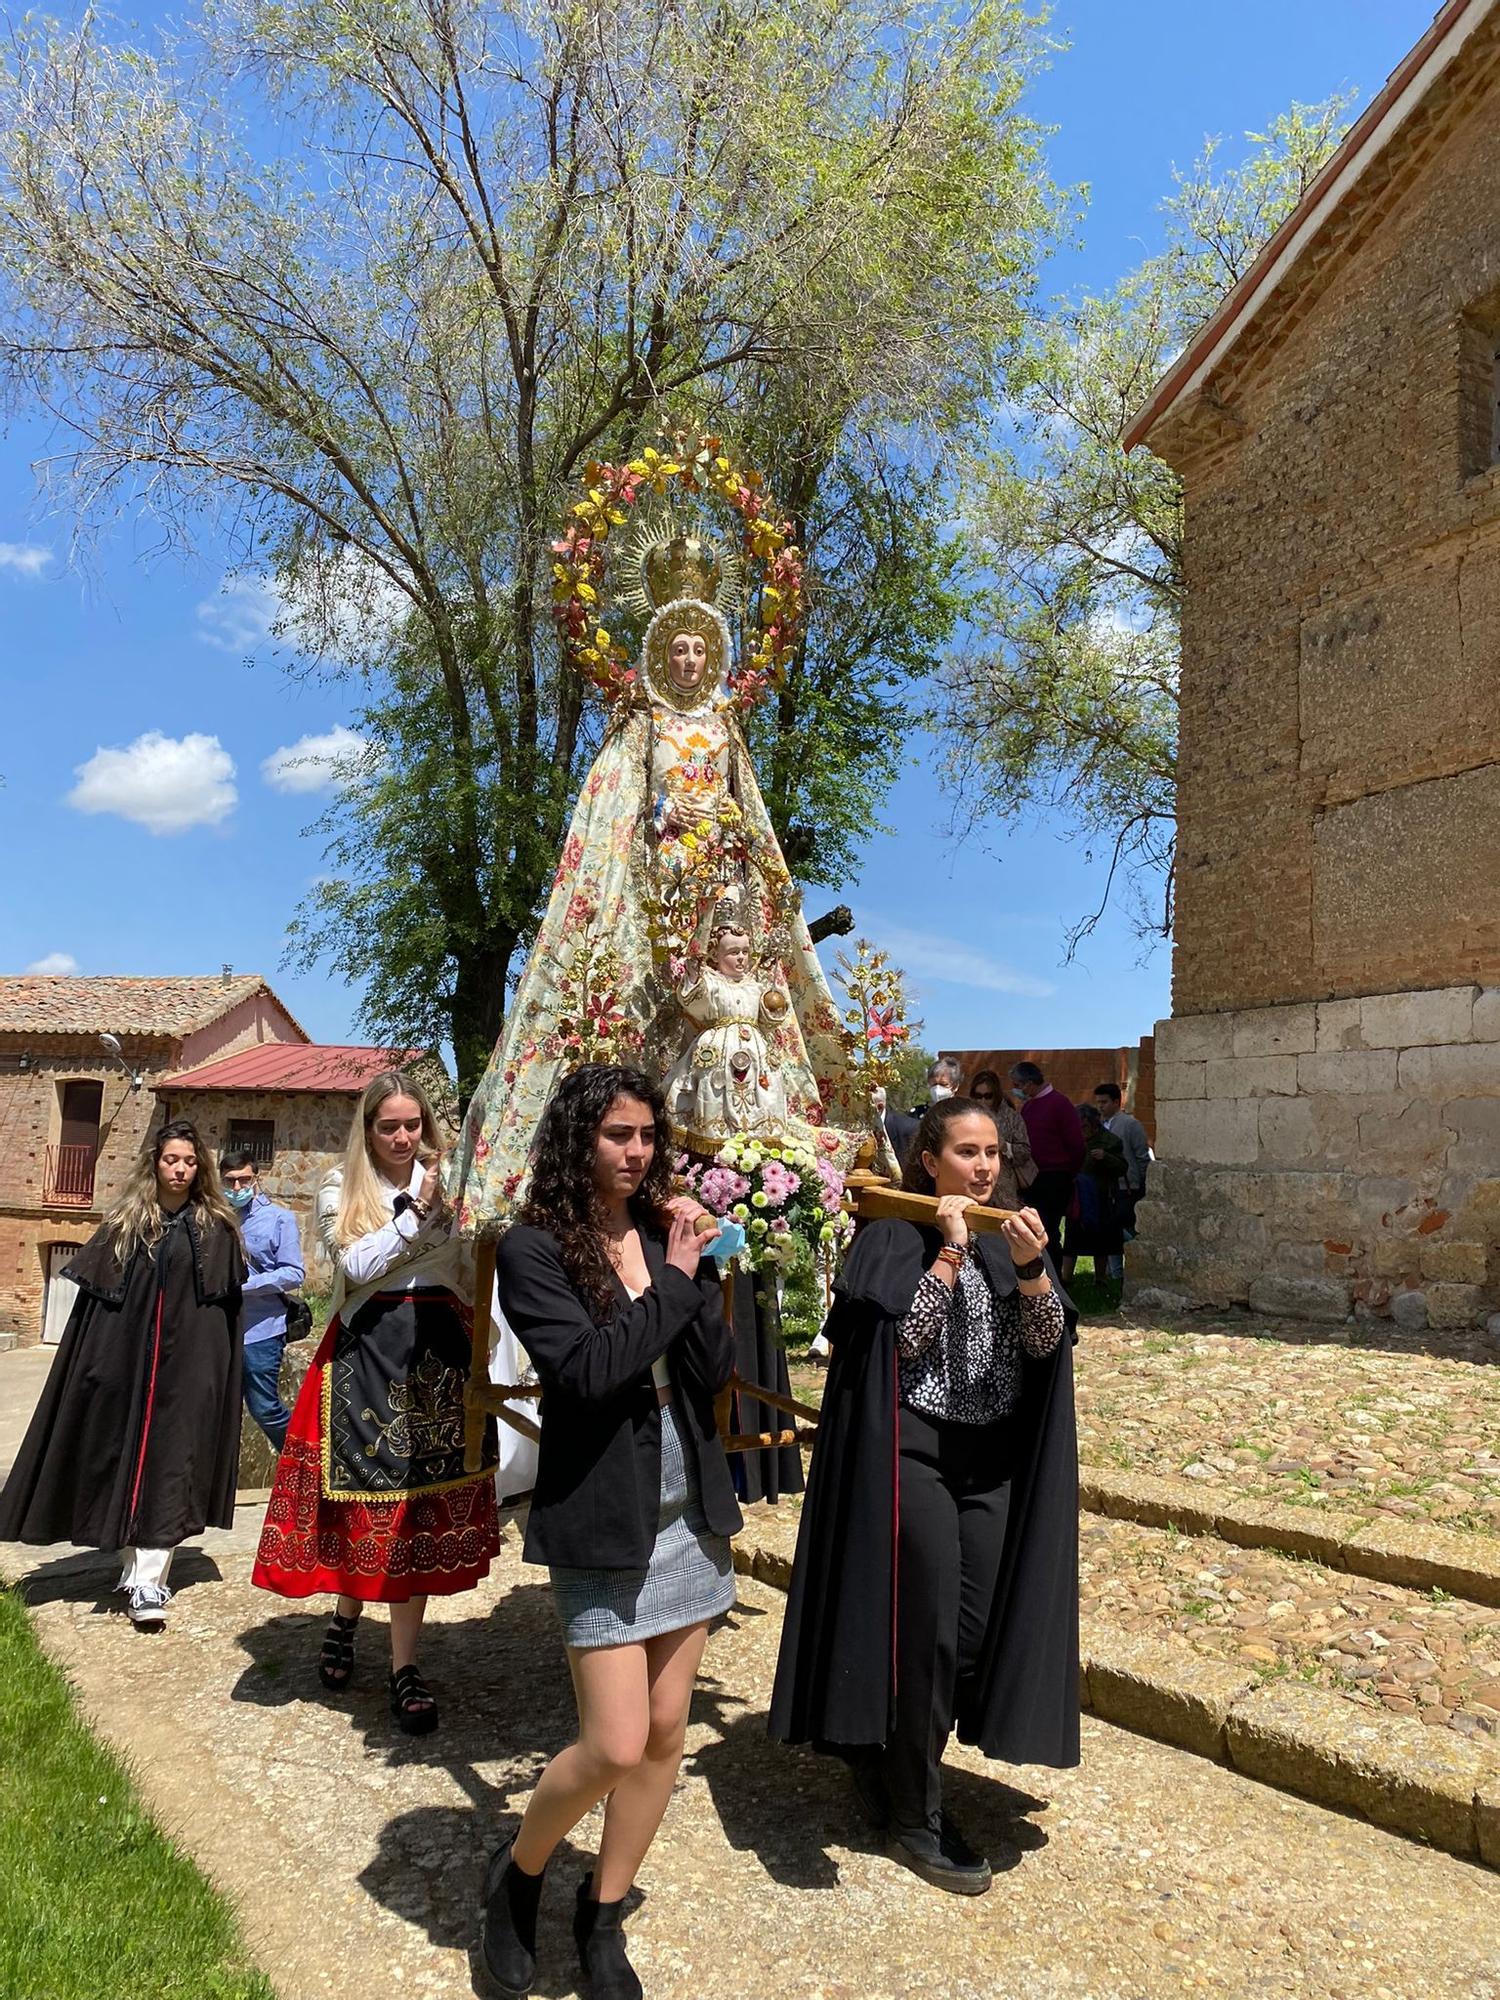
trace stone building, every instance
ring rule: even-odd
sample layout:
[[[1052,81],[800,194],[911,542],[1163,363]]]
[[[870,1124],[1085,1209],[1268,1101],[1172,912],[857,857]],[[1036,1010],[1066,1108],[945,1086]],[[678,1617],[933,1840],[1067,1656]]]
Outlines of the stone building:
[[[155,1087],[165,1074],[206,1064],[234,1051],[307,1041],[306,1033],[258,975],[235,975],[228,968],[218,977],[136,978],[36,976],[0,977],[0,1342],[59,1338],[74,1288],[56,1277],[72,1248],[92,1235],[160,1116]],[[102,1046],[106,1033],[119,1041],[119,1056]]]
[[[163,1116],[191,1118],[214,1151],[247,1146],[257,1155],[262,1188],[270,1199],[295,1213],[307,1263],[309,1286],[321,1288],[327,1281],[316,1260],[313,1206],[317,1188],[328,1169],[342,1161],[356,1101],[372,1077],[395,1065],[429,1066],[435,1059],[420,1051],[393,1052],[365,1046],[267,1044],[171,1074],[154,1085]],[[439,1071],[437,1081],[440,1094],[448,1080]]]
[[[1158,386],[1129,431],[1179,471],[1187,497],[1173,1017],[1156,1029],[1157,1172],[1134,1271],[1186,1297],[1324,1318],[1388,1313],[1407,1326],[1474,1324],[1500,1308],[1500,9],[1496,0],[1449,0],[1254,265]]]

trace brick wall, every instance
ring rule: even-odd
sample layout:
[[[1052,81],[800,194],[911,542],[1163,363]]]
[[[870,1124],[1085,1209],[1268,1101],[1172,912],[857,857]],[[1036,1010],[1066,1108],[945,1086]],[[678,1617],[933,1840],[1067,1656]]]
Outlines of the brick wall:
[[[1122,1088],[1124,1107],[1139,1118],[1155,1142],[1154,1043],[1147,1037],[1139,1046],[1062,1050],[944,1050],[939,1052],[959,1062],[966,1084],[979,1070],[994,1069],[1004,1082],[1012,1065],[1021,1061],[1035,1062],[1048,1080],[1076,1103],[1091,1102],[1094,1088],[1100,1081],[1116,1081]]]
[[[174,1066],[177,1045],[168,1041],[125,1040],[125,1059],[146,1072],[142,1089],[133,1092],[122,1068],[101,1058],[97,1037],[0,1034],[0,1337],[12,1336],[28,1344],[40,1338],[48,1244],[85,1242],[120,1191],[159,1114],[151,1083]],[[101,1123],[92,1202],[85,1208],[44,1203],[47,1148],[59,1141],[61,1085],[72,1080],[95,1079],[102,1084]],[[24,1052],[31,1066],[24,1073],[13,1066]]]
[[[356,1099],[345,1093],[176,1091],[163,1094],[172,1116],[190,1117],[216,1155],[227,1145],[231,1121],[266,1120],[274,1124],[274,1165],[261,1171],[261,1186],[269,1198],[296,1214],[310,1283],[323,1287],[328,1280],[315,1254],[314,1203],[317,1187],[329,1169],[342,1161]]]
[[[1426,156],[1381,191],[1355,254],[1329,257],[1290,325],[1208,385],[1222,418],[1212,442],[1153,438],[1183,470],[1187,495],[1174,1012],[1178,1015],[1500,980],[1500,474],[1488,465],[1493,355],[1500,308],[1500,93],[1492,54],[1456,124],[1428,134]]]

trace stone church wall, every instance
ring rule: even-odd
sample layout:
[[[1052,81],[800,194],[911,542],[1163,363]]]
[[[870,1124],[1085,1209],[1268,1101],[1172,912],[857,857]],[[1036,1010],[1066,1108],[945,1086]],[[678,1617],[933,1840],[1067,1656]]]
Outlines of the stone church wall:
[[[1474,1324],[1500,1309],[1500,264],[1500,45],[1490,31],[1473,42],[1460,83],[1414,117],[1303,258],[1297,285],[1248,324],[1190,408],[1164,420],[1149,442],[1182,473],[1187,498],[1173,1018],[1157,1026],[1157,1165],[1131,1267],[1136,1278],[1185,1297],[1339,1319],[1354,1311],[1442,1325]]]
[[[1258,1309],[1317,1320],[1388,1314],[1406,1327],[1476,1325],[1500,1310],[1500,987],[1465,986],[1176,1018],[1158,1025],[1157,1099],[1158,1153],[1131,1258],[1132,1278],[1176,1304],[1247,1303]]]

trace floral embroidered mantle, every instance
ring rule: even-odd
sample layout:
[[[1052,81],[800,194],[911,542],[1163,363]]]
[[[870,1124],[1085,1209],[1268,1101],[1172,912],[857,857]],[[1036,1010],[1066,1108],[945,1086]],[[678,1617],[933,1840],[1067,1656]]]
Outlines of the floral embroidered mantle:
[[[737,716],[727,703],[711,701],[686,714],[654,704],[618,710],[574,809],[544,917],[485,1077],[472,1100],[447,1180],[463,1231],[474,1233],[504,1218],[518,1194],[542,1111],[561,1076],[586,1061],[629,1061],[664,1079],[698,1032],[676,997],[695,983],[705,942],[704,914],[727,886],[737,894],[758,943],[779,930],[787,941],[776,966],[764,968],[789,1003],[777,1021],[761,1029],[785,1095],[789,1139],[808,1145],[846,1171],[873,1127],[864,1084],[847,1068],[846,1039],[752,768]]]

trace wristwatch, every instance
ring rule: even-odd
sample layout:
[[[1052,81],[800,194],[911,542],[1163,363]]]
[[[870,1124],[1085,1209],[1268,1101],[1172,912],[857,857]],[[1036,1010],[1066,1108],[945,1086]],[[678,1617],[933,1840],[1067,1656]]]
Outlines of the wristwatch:
[[[1045,1272],[1045,1263],[1040,1255],[1023,1264],[1014,1264],[1014,1276],[1020,1281],[1032,1281],[1043,1276]]]

